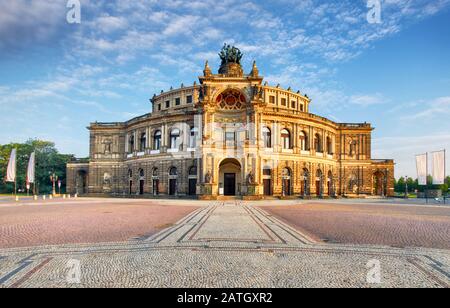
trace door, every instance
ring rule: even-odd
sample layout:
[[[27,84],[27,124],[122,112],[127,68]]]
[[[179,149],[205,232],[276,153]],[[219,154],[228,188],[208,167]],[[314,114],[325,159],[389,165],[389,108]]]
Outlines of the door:
[[[224,195],[227,196],[235,196],[236,194],[236,174],[230,174],[226,173],[228,174],[224,174]]]
[[[271,180],[269,179],[265,179],[263,180],[264,188],[264,195],[266,196],[270,196],[272,195],[271,188]]]
[[[129,183],[129,194],[132,195],[133,191],[132,193],[133,189],[133,183],[131,180]]]
[[[189,179],[189,194],[190,196],[194,196],[196,195],[196,191],[197,181],[196,179]]]
[[[175,179],[170,179],[169,182],[169,195],[173,196],[176,195],[177,184],[177,180]]]
[[[153,180],[153,194],[154,196],[158,196],[159,194],[159,180]]]
[[[291,180],[289,179],[284,179],[283,182],[283,191],[285,196],[291,196]]]
[[[144,180],[140,180],[139,193],[141,195],[145,194],[144,193],[144,184],[145,184]]]
[[[319,181],[316,181],[316,194],[317,196],[321,196],[322,194],[321,187],[321,183],[322,185],[321,181],[317,180]]]

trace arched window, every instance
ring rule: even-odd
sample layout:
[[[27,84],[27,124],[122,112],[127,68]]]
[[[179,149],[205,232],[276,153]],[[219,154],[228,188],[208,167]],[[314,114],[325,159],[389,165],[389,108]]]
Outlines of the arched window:
[[[323,177],[323,173],[319,168],[316,173],[316,195],[318,196],[322,196],[323,194],[323,179],[324,181]]]
[[[130,171],[129,169],[128,174],[129,179],[132,179],[133,175],[133,173],[131,169]]]
[[[139,149],[141,152],[145,150],[146,148],[146,146],[147,136],[145,132],[143,133],[141,133],[140,140],[140,147]]]
[[[154,168],[152,172],[152,176],[154,177],[158,177],[159,173],[158,175],[159,171],[158,168]]]
[[[290,180],[291,174],[291,170],[288,168],[284,168],[282,172],[282,177],[285,178],[289,178]]]
[[[317,178],[322,180],[323,178],[323,172],[319,169],[318,168],[316,175]]]
[[[281,132],[281,136],[283,149],[291,149],[291,135],[289,131],[290,130],[284,129]]]
[[[264,147],[267,148],[272,148],[272,136],[271,131],[268,127],[264,127],[263,130],[263,137]]]
[[[303,196],[307,196],[310,195],[310,175],[309,170],[305,168],[304,170],[303,168],[302,188],[301,186],[302,194]]]
[[[301,131],[303,132],[300,132],[300,142],[301,150],[304,151],[308,151],[309,149],[309,142],[307,133],[305,131]]]
[[[134,135],[131,135],[129,139],[129,151],[130,153],[134,152],[135,146],[135,140]]]
[[[327,152],[329,155],[333,155],[334,154],[332,140],[330,137],[327,137]]]
[[[172,167],[171,169],[170,167],[169,174],[171,176],[177,176],[178,174],[177,168],[176,167]]]
[[[327,192],[329,196],[330,196],[334,195],[333,186],[333,175],[331,171],[328,172],[327,181]]]
[[[161,141],[162,135],[161,130],[160,132],[159,130],[155,132],[154,136],[154,140],[153,149],[157,151],[161,149]]]
[[[194,127],[190,129],[190,135],[189,148],[194,149],[197,147],[198,129]]]
[[[316,152],[322,153],[323,151],[322,144],[322,140],[320,135],[318,134],[315,135],[314,143]]]
[[[180,143],[180,130],[176,128],[171,131],[170,138],[170,148],[174,150],[177,149],[179,149]]]
[[[143,178],[145,177],[145,173],[143,169],[140,169],[139,171],[139,175],[142,179]]]
[[[291,170],[289,168],[285,168],[282,172],[282,190],[283,196],[290,196],[292,193],[291,184],[292,184],[291,180],[292,174]]]
[[[192,166],[189,170],[189,176],[197,176],[197,168],[196,166]]]

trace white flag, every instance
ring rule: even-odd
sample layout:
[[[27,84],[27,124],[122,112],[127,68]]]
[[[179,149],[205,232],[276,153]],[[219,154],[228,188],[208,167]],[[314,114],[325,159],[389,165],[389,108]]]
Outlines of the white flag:
[[[424,186],[428,185],[427,184],[427,179],[428,173],[427,166],[428,158],[427,154],[422,154],[424,155],[420,155],[416,156],[416,158],[417,172],[419,185]]]
[[[433,178],[433,185],[443,185],[445,182],[445,151],[439,151],[441,152],[436,152],[432,153],[432,162],[433,170],[432,174]]]
[[[6,182],[15,182],[16,178],[16,149],[13,149],[11,153],[10,158],[8,165],[7,171]]]
[[[35,153],[33,152],[30,157],[27,172],[27,184],[34,183],[35,181]]]

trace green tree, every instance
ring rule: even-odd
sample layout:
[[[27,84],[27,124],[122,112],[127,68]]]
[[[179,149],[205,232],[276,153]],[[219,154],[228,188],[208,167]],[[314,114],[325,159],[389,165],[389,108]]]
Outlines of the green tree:
[[[396,181],[395,186],[395,191],[399,193],[404,193],[406,190],[406,182],[404,177],[401,177],[400,179]]]
[[[38,140],[30,140],[23,144],[14,143],[5,145],[0,145],[0,177],[4,179],[6,175],[6,170],[12,148],[17,148],[17,189],[26,190],[26,175],[29,158],[32,152],[36,152],[36,188],[38,193],[51,193],[52,187],[50,180],[50,175],[54,173],[62,180],[63,187],[65,187],[66,169],[66,164],[75,157],[72,155],[65,155],[59,154],[53,142]],[[14,191],[14,184],[6,183],[3,181],[0,184],[0,192],[5,193],[10,193]]]
[[[414,180],[413,178],[408,178],[407,182],[408,186],[408,190],[409,192],[413,192],[418,189],[418,180]],[[406,188],[405,189],[406,191]]]
[[[443,193],[448,194],[449,194],[450,182],[450,176],[448,176],[445,181],[445,183],[442,188],[443,189]]]

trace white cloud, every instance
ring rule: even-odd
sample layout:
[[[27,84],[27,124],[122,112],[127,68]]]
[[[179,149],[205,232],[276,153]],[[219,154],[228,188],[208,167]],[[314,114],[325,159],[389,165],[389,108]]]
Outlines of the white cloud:
[[[445,97],[441,97],[427,101],[421,101],[421,103],[412,104],[415,106],[420,106],[421,110],[411,112],[411,114],[402,116],[402,120],[432,120],[432,119],[444,116],[445,117],[450,117],[450,96]]]
[[[10,48],[23,47],[27,45],[46,41],[53,37],[61,26],[65,23],[66,17],[66,9],[64,1],[41,0],[37,1],[19,0],[10,1],[6,0],[0,0],[0,50]]]
[[[380,94],[377,94],[373,95],[354,95],[350,96],[349,101],[350,104],[352,104],[364,107],[386,103],[386,99]]]
[[[171,21],[163,32],[164,35],[169,36],[184,35],[182,36],[189,35],[190,35],[194,29],[195,29],[199,26],[198,24],[200,20],[199,16],[190,15],[187,15],[183,16],[179,16],[175,18]]]
[[[100,17],[93,23],[92,27],[96,30],[101,31],[105,33],[109,33],[126,28],[128,24],[127,20],[123,17],[118,17],[106,15]]]

